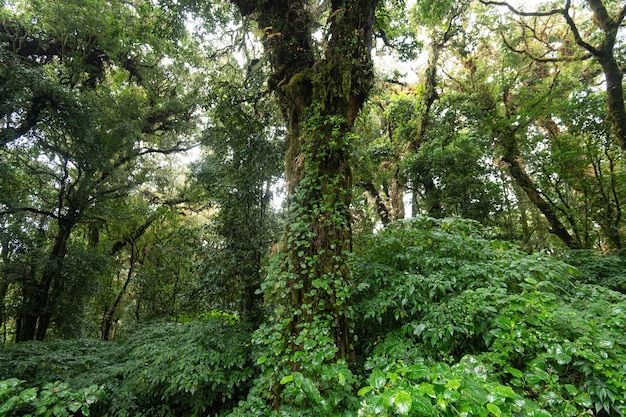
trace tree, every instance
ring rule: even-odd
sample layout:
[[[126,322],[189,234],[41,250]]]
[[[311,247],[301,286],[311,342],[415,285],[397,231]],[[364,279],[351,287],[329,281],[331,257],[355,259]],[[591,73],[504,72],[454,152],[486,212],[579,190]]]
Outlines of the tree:
[[[141,2],[135,6],[94,0],[86,4],[82,2],[49,3],[34,1],[3,6],[0,33],[2,43],[0,74],[4,100],[0,114],[3,126],[0,132],[3,169],[0,215],[5,226],[19,229],[22,224],[37,224],[39,259],[33,262],[33,272],[9,278],[21,298],[16,313],[16,340],[44,339],[51,323],[57,317],[59,300],[68,291],[66,275],[78,276],[80,272],[67,270],[70,264],[66,261],[72,245],[87,246],[90,242],[76,240],[75,233],[80,224],[91,224],[90,238],[97,239],[97,230],[106,223],[107,204],[125,196],[146,178],[140,164],[152,155],[170,154],[188,148],[196,88],[187,68],[174,58],[190,51],[185,48],[175,49],[176,41],[185,44],[182,22],[178,22],[163,9]],[[4,261],[14,258],[21,245],[19,241],[7,240],[4,247],[11,250]],[[135,14],[160,16],[153,21],[138,19]],[[172,60],[170,64],[158,65],[166,56]],[[102,13],[86,13],[87,7]],[[4,264],[4,270],[11,271],[11,264]],[[164,25],[168,18],[171,25]]]
[[[201,190],[197,198],[216,211],[207,227],[215,236],[205,251],[206,260],[201,272],[204,286],[200,291],[208,296],[217,308],[237,313],[246,321],[259,324],[264,318],[260,288],[267,254],[278,233],[278,222],[271,204],[272,188],[283,171],[281,156],[284,152],[284,130],[281,126],[281,116],[265,85],[267,70],[256,56],[253,45],[249,45],[249,54],[241,65],[230,55],[221,56],[214,65],[228,69],[216,71],[215,78],[211,80],[212,90],[208,116],[212,122],[203,134],[203,144],[207,150],[200,161],[194,164],[192,171],[193,186]]]
[[[284,397],[279,379],[286,374],[298,372],[319,382],[319,367],[331,365],[347,370],[346,364],[353,364],[352,334],[349,320],[351,283],[348,261],[351,248],[351,180],[352,126],[371,88],[373,75],[370,57],[376,0],[335,1],[323,4],[289,1],[255,1],[233,0],[243,16],[255,20],[263,34],[263,42],[271,71],[268,81],[269,90],[275,94],[287,126],[286,183],[288,203],[288,219],[281,245],[265,285],[267,305],[273,309],[271,323],[266,327],[267,353],[270,358],[269,370],[276,365],[278,374],[274,375],[268,399],[276,410],[281,408],[282,401],[294,402],[294,398]],[[312,366],[304,350],[313,348],[320,358]],[[320,30],[324,38],[319,43],[314,35]],[[301,399],[299,407],[307,408]]]
[[[579,3],[568,0],[562,8],[543,8],[537,11],[530,12],[518,10],[509,3],[481,0],[484,5],[506,6],[512,13],[520,19],[518,33],[513,40],[503,35],[504,41],[511,50],[524,54],[535,61],[549,62],[585,60],[591,58],[600,65],[604,78],[606,97],[607,118],[610,123],[615,139],[622,149],[626,150],[626,106],[623,83],[623,49],[619,33],[626,17],[626,6],[615,1],[589,0]],[[568,30],[562,30],[562,26],[554,26],[549,20],[554,16],[562,17]]]

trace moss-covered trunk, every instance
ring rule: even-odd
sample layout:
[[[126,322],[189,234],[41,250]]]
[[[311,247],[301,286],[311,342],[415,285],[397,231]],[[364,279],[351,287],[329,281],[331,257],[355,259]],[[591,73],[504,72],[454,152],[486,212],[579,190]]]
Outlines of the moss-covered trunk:
[[[322,50],[315,47],[312,35],[317,5],[287,0],[269,2],[233,0],[243,14],[253,17],[264,31],[264,44],[272,70],[268,85],[277,97],[288,127],[289,147],[286,156],[286,175],[289,204],[289,219],[279,251],[275,256],[265,288],[266,303],[272,310],[272,326],[267,336],[271,351],[283,372],[301,372],[311,379],[318,379],[319,366],[338,363],[349,364],[353,361],[349,315],[350,308],[351,278],[348,264],[351,248],[351,217],[350,210],[352,187],[350,165],[352,127],[373,83],[370,55],[375,0],[332,1],[326,15],[327,37]],[[277,409],[281,403],[281,384],[274,386],[273,402]]]

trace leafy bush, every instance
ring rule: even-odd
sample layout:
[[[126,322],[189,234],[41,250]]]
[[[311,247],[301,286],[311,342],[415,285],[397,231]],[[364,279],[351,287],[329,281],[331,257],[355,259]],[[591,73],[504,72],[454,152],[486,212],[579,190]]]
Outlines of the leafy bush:
[[[626,293],[626,253],[622,251],[615,253],[605,254],[590,250],[572,250],[562,254],[561,259],[576,267],[581,273],[576,279],[581,282],[601,285],[619,292]]]
[[[232,326],[222,319],[205,322],[191,322],[186,324],[168,323],[150,323],[127,337],[123,343],[126,359],[115,375],[118,385],[110,410],[116,415],[149,416],[216,415],[230,408],[248,389],[248,385],[254,373],[251,363],[249,348],[249,333],[245,329]]]
[[[0,381],[0,415],[7,417],[48,416],[53,415],[57,417],[74,416],[90,416],[89,407],[105,394],[97,384],[77,390],[70,389],[67,383],[58,382],[45,384],[41,390],[36,387],[22,388],[24,382],[15,378]]]
[[[425,416],[458,416],[517,415],[521,412],[530,416],[549,416],[536,402],[523,397],[508,386],[502,385],[491,376],[483,363],[471,356],[466,356],[457,364],[450,366],[441,362],[437,362],[430,366],[423,362],[408,364],[401,362],[392,363],[385,370],[377,369],[368,376],[367,383],[358,393],[363,399],[359,415],[368,416],[406,415]]]
[[[0,378],[18,378],[25,381],[24,387],[44,392],[49,381],[64,380],[68,390],[81,392],[94,384],[102,386],[106,395],[91,407],[92,415],[140,416],[219,415],[233,407],[247,392],[254,372],[249,344],[250,330],[241,324],[234,324],[227,318],[216,317],[203,322],[198,321],[185,323],[157,322],[146,323],[135,329],[118,342],[105,342],[81,340],[23,343],[0,350]]]
[[[598,415],[612,415],[625,411],[626,373],[626,297],[605,287],[576,283],[577,269],[555,258],[539,254],[527,255],[509,243],[490,239],[474,222],[450,219],[417,219],[391,225],[367,241],[358,257],[355,274],[358,289],[355,308],[363,319],[357,326],[365,369],[371,371],[368,383],[361,391],[365,399],[365,414],[376,408],[407,415],[408,393],[412,404],[429,403],[432,407],[423,415],[454,415],[460,409],[471,410],[470,415],[511,415],[522,411],[526,415],[582,415],[590,411]],[[509,393],[503,399],[489,399],[463,394],[470,387],[480,387],[487,392]],[[482,365],[486,374],[483,379],[466,372],[468,357]],[[435,374],[445,375],[443,368],[450,374],[435,392],[427,391],[429,384],[437,386]],[[385,376],[384,390],[372,383],[372,375]],[[415,373],[423,366],[431,370],[431,376]]]

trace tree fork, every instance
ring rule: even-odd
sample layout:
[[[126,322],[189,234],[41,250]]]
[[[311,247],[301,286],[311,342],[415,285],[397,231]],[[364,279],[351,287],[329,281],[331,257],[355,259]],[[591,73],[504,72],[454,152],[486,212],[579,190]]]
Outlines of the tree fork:
[[[373,33],[372,28],[376,0],[331,1],[328,21],[328,40],[320,59],[313,51],[313,16],[307,3],[288,0],[267,2],[232,0],[244,16],[253,16],[264,33],[263,41],[271,68],[268,85],[277,98],[288,128],[288,149],[285,159],[289,218],[279,251],[272,262],[273,267],[264,286],[267,304],[275,310],[271,319],[275,326],[271,338],[279,337],[283,344],[281,357],[275,359],[286,372],[306,371],[305,355],[311,355],[311,349],[324,352],[322,363],[353,362],[352,334],[349,321],[351,280],[348,262],[352,239],[350,210],[352,187],[350,164],[351,152],[351,131],[355,120],[373,84],[370,52]],[[273,408],[281,408],[282,383],[273,386]],[[318,379],[319,375],[309,373],[308,377]]]

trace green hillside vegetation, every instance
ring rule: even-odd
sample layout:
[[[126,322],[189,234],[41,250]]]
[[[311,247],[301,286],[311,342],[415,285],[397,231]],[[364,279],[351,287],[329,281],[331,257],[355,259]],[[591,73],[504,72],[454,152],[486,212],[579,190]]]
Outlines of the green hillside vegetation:
[[[284,412],[302,415],[403,415],[420,416],[493,415],[564,416],[587,415],[588,411],[606,415],[620,414],[625,410],[626,295],[601,285],[606,276],[583,277],[578,269],[552,256],[524,253],[516,246],[493,237],[473,220],[419,218],[398,222],[360,242],[353,264],[357,290],[353,307],[358,371],[353,378],[341,373],[341,367],[321,367],[321,380],[336,391],[321,393],[319,384],[295,372],[283,378],[285,394],[293,397],[293,409]],[[91,415],[147,416],[204,415],[229,415],[236,405],[253,410],[259,398],[246,396],[255,377],[265,371],[261,355],[253,343],[252,329],[234,317],[218,314],[199,320],[183,322],[150,322],[130,330],[115,343],[84,339],[15,344],[0,351],[3,410],[6,416],[37,415],[39,407],[52,405],[66,416],[87,405]],[[323,399],[336,395],[352,408],[340,410]]]
[[[3,0],[0,10],[0,417],[46,416],[149,417],[228,417],[503,416],[605,417],[626,415],[626,128],[626,4],[613,0],[511,2],[483,0]]]

